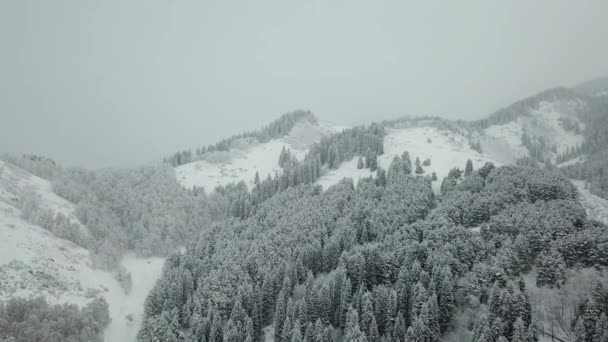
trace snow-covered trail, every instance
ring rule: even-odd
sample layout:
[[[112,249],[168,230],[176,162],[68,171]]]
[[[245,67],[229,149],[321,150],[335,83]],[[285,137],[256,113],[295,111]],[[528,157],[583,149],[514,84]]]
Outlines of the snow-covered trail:
[[[110,308],[110,314],[112,321],[105,331],[104,338],[105,342],[135,342],[137,333],[142,323],[145,299],[154,286],[161,273],[165,258],[136,258],[134,255],[130,254],[123,258],[122,265],[131,273],[132,281],[132,291],[127,295],[123,292],[117,295],[108,295],[107,298]],[[129,313],[133,317],[132,321],[126,318]]]

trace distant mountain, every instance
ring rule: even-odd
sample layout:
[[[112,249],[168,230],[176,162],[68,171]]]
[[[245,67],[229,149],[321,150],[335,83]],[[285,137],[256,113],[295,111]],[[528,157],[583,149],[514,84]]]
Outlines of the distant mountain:
[[[587,95],[594,96],[608,96],[608,77],[603,77],[601,78],[597,78],[580,84],[574,87],[575,90]]]

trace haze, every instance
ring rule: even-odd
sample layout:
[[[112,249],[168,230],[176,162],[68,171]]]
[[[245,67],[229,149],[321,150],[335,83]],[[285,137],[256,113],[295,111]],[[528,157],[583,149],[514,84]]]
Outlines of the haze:
[[[570,86],[589,79],[608,75],[607,1],[429,1],[421,2],[391,1],[181,1],[153,0],[131,1],[8,1],[0,1],[0,152],[44,154],[66,164],[93,167],[133,165],[159,159],[175,150],[203,146],[235,133],[256,128],[292,109],[310,109],[321,119],[346,125],[406,115],[438,115],[450,118],[478,118],[534,92],[558,85]]]

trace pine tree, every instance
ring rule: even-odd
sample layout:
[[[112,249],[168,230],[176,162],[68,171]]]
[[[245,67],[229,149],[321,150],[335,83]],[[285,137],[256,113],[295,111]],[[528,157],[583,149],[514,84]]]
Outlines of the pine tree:
[[[209,342],[222,342],[223,338],[223,333],[221,317],[218,311],[214,312],[213,322],[211,326],[210,333]]]
[[[377,174],[376,184],[383,187],[386,186],[387,183],[386,172],[383,168],[378,167]]]
[[[537,260],[538,275],[537,276],[537,286],[544,286],[546,285],[550,287],[556,286],[559,288],[565,282],[566,276],[566,265],[559,251],[554,248],[540,254]]]
[[[518,317],[515,322],[513,328],[513,333],[512,342],[527,342],[527,335],[526,328],[523,321],[521,317]]]
[[[278,342],[282,341],[284,342],[288,342],[291,340],[293,333],[293,327],[289,316],[287,316],[283,324],[282,331],[280,336],[280,340],[274,340]]]
[[[392,161],[388,169],[387,174],[387,182],[389,183],[393,183],[400,179],[404,175],[405,171],[404,170],[404,166],[400,157],[399,156],[395,156]]]
[[[423,169],[419,159],[420,158],[416,157],[415,164],[415,173],[418,174],[422,174],[424,173],[424,169]]]
[[[274,335],[275,341],[281,341],[283,330],[283,325],[286,319],[286,303],[285,288],[282,288],[277,299],[274,318],[274,329],[275,327]]]
[[[339,311],[340,309],[339,326],[344,329],[346,322],[346,317],[348,312],[348,308],[349,308],[352,302],[352,285],[350,281],[350,278],[346,278],[346,279],[342,284],[340,298],[340,304]]]
[[[465,170],[465,174],[464,172],[465,177],[467,177],[472,174],[473,169],[473,165],[471,159],[468,159],[466,163]]]
[[[294,324],[293,326],[291,338],[291,342],[302,342],[302,334],[301,330],[302,330],[301,326],[300,321],[301,320],[297,319]]]
[[[404,151],[401,157],[402,163],[403,163],[404,171],[407,174],[411,174],[412,170],[412,164],[409,153],[408,151]]]
[[[357,311],[351,306],[348,310],[346,325],[344,333],[344,341],[363,342],[367,342],[367,339],[364,333],[360,330],[359,323],[359,319]]]
[[[367,330],[367,337],[369,342],[379,342],[380,338],[379,334],[378,329],[377,323],[374,317],[375,316],[372,316],[372,320]]]
[[[593,342],[603,342],[608,341],[608,318],[606,314],[602,313],[600,317],[596,323],[595,330],[593,338]]]
[[[374,324],[376,321],[374,313],[373,305],[371,300],[371,296],[369,292],[366,292],[363,298],[362,314],[360,322],[362,329],[369,338],[370,334],[369,329],[373,320]]]
[[[574,331],[575,342],[583,342],[587,341],[587,332],[585,326],[583,317],[579,317],[575,326]]]
[[[453,289],[451,273],[447,266],[446,269],[442,272],[444,275],[439,286],[438,291],[439,298],[438,302],[439,308],[439,320],[442,332],[446,331],[447,328],[451,319],[452,314],[454,306],[453,299]]]
[[[363,169],[365,165],[364,164],[362,157],[359,157],[357,163],[357,169]]]
[[[305,338],[304,340],[308,342],[309,341],[313,342],[314,341],[315,341],[314,331],[314,327],[312,323],[313,322],[308,322],[308,323],[305,334]]]

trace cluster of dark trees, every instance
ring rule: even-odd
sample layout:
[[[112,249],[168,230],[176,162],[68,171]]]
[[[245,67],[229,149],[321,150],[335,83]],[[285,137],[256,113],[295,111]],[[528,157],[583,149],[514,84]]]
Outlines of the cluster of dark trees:
[[[5,304],[0,303],[0,341],[15,342],[19,341],[36,342],[78,342],[82,341],[103,342],[103,331],[110,322],[107,303],[102,298],[96,299],[81,309],[74,305],[49,305],[43,297],[35,299],[11,299]]]
[[[260,142],[266,142],[272,139],[282,137],[288,134],[297,122],[303,120],[307,120],[313,123],[317,122],[313,114],[310,111],[299,110],[282,115],[279,119],[272,122],[268,125],[257,131],[247,132],[232,136],[222,140],[215,144],[193,150],[186,150],[177,152],[170,156],[163,159],[163,162],[170,163],[173,167],[189,163],[193,161],[201,159],[205,154],[217,151],[228,151],[236,140],[245,139],[255,139]]]
[[[205,228],[184,254],[175,254],[168,259],[162,277],[146,300],[144,323],[138,337],[140,341],[261,341],[265,334],[273,334],[275,341],[436,341],[453,327],[453,316],[468,309],[475,313],[467,330],[469,339],[477,342],[538,341],[539,324],[532,317],[530,301],[520,275],[535,265],[539,268],[538,284],[561,286],[547,257],[557,253],[566,267],[603,263],[604,240],[592,241],[586,238],[607,228],[600,223],[588,221],[577,199],[577,193],[572,184],[558,174],[536,169],[511,166],[496,168],[489,163],[475,171],[468,161],[464,172],[455,168],[443,182],[441,197],[436,198],[431,190],[429,177],[416,176],[407,155],[397,157],[386,172],[379,172],[377,177],[361,179],[356,187],[348,178],[325,191],[311,184],[301,183],[275,193],[261,202],[246,217],[226,220]],[[475,227],[481,227],[481,235],[471,231]]]
[[[587,342],[608,341],[608,289],[605,284],[597,281],[592,292],[587,298],[582,308],[580,308],[580,314],[574,328],[574,337],[576,342]]]

